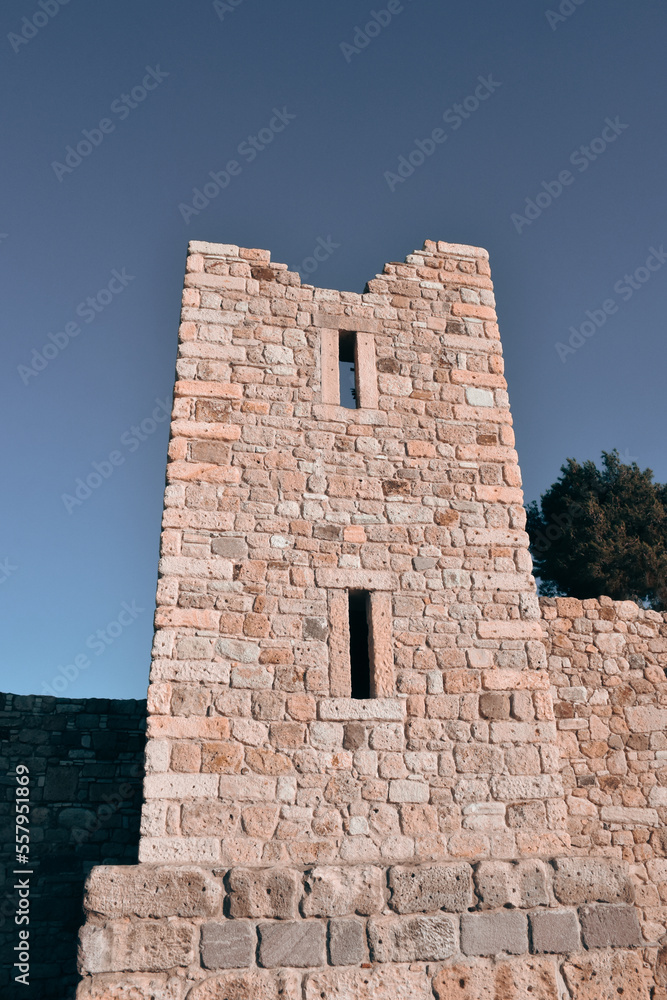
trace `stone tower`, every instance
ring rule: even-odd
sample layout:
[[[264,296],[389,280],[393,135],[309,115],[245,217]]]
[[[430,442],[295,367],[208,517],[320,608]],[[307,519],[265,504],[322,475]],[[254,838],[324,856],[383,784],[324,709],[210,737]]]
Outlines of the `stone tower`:
[[[568,869],[569,837],[544,639],[524,524],[525,518],[487,252],[479,248],[429,241],[403,263],[389,263],[361,294],[314,288],[260,250],[191,242],[187,262],[165,499],[155,639],[148,697],[147,771],[139,867],[95,869],[87,890],[80,997],[174,1000],[294,1000],[298,997],[391,1000],[511,998],[554,999],[565,995],[556,957],[581,949],[576,903],[604,902],[626,936],[607,944],[640,945],[627,872],[610,861]],[[551,884],[603,884],[570,901]],[[499,979],[493,993],[483,992],[492,970]]]

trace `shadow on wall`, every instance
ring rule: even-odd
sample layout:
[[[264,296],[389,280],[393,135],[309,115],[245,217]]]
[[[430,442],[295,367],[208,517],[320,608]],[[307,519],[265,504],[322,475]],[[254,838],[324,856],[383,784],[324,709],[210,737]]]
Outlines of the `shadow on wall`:
[[[76,968],[77,935],[82,921],[83,884],[92,866],[103,864],[133,864],[137,863],[142,792],[146,702],[141,700],[68,699],[0,694],[0,740],[2,748],[4,793],[0,805],[0,992],[3,998],[30,996],[31,1000],[69,1000],[74,997],[78,978]],[[29,988],[14,979],[24,968],[12,968],[18,957],[14,947],[27,942],[18,933],[29,931]],[[27,802],[31,809],[19,808],[18,815],[27,816],[30,839],[27,852],[22,827],[16,832],[17,803]],[[28,884],[29,894],[20,902],[18,880]],[[18,907],[30,920],[17,925],[14,918]],[[28,797],[17,789],[28,774]],[[17,860],[19,853],[28,856],[28,864]]]

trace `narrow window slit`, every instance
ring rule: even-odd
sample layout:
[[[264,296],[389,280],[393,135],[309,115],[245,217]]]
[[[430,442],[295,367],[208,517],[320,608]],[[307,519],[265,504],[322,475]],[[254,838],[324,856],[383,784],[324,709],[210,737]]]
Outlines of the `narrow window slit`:
[[[370,614],[370,596],[367,591],[355,590],[350,590],[348,595],[349,607],[350,664],[351,676],[351,695],[353,699],[367,699],[371,697],[371,676],[369,624]]]
[[[356,332],[342,331],[339,334],[339,373],[340,395],[340,406],[347,408],[358,408],[359,400],[357,381],[356,340]]]

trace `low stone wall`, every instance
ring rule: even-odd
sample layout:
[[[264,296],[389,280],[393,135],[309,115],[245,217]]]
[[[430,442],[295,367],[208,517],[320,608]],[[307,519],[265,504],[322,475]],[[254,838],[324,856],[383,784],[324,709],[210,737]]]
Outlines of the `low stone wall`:
[[[33,1000],[64,1000],[73,996],[76,988],[76,940],[82,918],[81,901],[84,881],[93,866],[101,864],[131,864],[137,861],[141,799],[146,701],[86,699],[75,700],[0,694],[0,729],[3,791],[0,806],[0,993],[3,998],[28,996]],[[30,865],[21,866],[30,872],[30,923],[20,925],[30,933],[30,976],[28,988],[14,981],[19,926],[14,923],[18,900],[15,852],[15,813],[16,767],[23,764],[29,769]]]
[[[381,867],[244,868],[205,870],[196,866],[152,865],[97,868],[88,880],[85,903],[88,919],[81,936],[83,981],[77,994],[80,1000],[132,996],[171,1000],[319,999],[426,1000],[480,1000],[484,998],[548,1000],[618,997],[620,991],[634,1000],[649,1000],[654,979],[643,959],[643,941],[628,864],[620,860],[559,858],[549,862],[533,860]]]

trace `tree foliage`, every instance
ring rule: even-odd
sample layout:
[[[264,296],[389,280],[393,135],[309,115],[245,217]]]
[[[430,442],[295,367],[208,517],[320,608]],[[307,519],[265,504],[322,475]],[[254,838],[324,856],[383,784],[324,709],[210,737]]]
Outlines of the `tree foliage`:
[[[561,468],[561,476],[541,497],[540,502],[529,503],[527,526],[536,575],[540,577],[540,592],[545,596],[565,595],[585,599],[605,595],[617,600],[633,600],[656,609],[667,608],[667,486],[654,483],[651,469],[641,471],[635,462],[624,464],[615,450],[610,453],[603,452],[601,469],[590,460],[581,464],[570,458]]]

